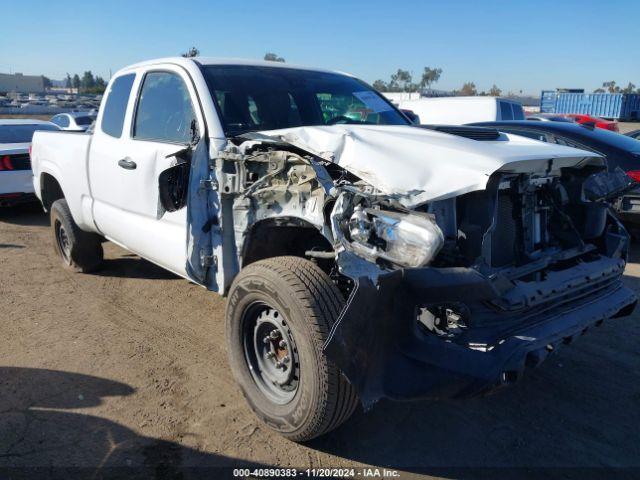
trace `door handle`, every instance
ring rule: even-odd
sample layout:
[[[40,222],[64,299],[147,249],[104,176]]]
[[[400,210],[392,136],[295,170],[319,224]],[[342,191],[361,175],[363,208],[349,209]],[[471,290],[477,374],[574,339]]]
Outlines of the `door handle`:
[[[128,157],[125,158],[118,161],[118,165],[122,168],[129,170],[131,170],[136,169],[137,165],[137,164]]]

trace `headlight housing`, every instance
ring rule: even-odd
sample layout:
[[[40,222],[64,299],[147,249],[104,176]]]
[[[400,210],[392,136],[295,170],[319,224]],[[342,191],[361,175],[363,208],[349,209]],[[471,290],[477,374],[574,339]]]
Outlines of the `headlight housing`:
[[[380,258],[402,267],[415,268],[423,266],[431,262],[438,253],[444,242],[444,236],[434,219],[433,215],[417,212],[403,213],[356,206],[348,224],[349,236],[352,241],[351,246],[355,252],[366,258],[374,260]]]

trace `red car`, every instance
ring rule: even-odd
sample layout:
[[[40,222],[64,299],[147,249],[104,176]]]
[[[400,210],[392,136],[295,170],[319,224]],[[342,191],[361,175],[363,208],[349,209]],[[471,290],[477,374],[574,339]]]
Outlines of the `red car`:
[[[585,114],[564,114],[563,116],[572,120],[579,124],[593,123],[595,127],[604,129],[616,132],[619,132],[618,123],[615,121],[611,121],[596,117]]]

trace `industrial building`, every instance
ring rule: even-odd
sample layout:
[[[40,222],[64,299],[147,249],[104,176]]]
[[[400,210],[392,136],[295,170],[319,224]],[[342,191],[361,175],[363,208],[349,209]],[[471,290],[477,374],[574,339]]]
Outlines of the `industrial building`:
[[[43,93],[45,90],[43,76],[24,75],[20,73],[10,74],[6,74],[0,73],[0,94],[13,93],[11,92],[20,93]]]

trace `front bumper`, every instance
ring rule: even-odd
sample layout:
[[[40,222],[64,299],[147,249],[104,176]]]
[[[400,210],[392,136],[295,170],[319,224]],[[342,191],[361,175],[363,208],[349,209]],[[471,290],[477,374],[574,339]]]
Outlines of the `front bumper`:
[[[358,392],[365,408],[384,397],[399,400],[422,398],[454,398],[478,395],[519,379],[527,368],[539,365],[549,353],[606,319],[629,315],[637,303],[636,295],[620,282],[625,263],[619,259],[601,257],[594,261],[548,275],[544,281],[530,282],[508,282],[498,277],[488,278],[472,268],[426,268],[394,271],[376,277],[362,276],[357,279],[348,303],[332,330],[325,347],[328,358],[338,365]],[[456,338],[447,339],[422,329],[417,322],[417,309],[421,306],[435,304],[464,304],[470,311],[469,327]]]

